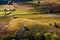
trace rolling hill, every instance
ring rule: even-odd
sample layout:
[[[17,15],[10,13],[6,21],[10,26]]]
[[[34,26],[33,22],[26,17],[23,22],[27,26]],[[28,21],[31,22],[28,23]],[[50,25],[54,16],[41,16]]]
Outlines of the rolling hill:
[[[13,34],[17,31],[23,29],[21,28],[26,27],[30,29],[31,30],[35,30],[37,32],[38,31],[42,33],[48,32],[55,33],[59,36],[60,34],[60,29],[49,25],[48,23],[48,26],[45,22],[46,25],[43,24],[45,23],[42,23],[39,21],[28,19],[14,19],[16,20],[11,20],[9,24],[6,26],[2,32],[2,34]]]

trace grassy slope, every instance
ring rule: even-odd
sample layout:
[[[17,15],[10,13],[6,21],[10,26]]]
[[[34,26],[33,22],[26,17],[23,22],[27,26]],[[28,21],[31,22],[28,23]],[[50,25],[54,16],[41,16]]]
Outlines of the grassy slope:
[[[60,29],[52,26],[49,26],[49,24],[47,25],[44,24],[40,21],[28,19],[14,19],[16,20],[12,20],[6,27],[3,31],[3,33],[7,33],[12,34],[17,30],[21,29],[25,26],[30,29],[33,30],[42,32],[43,30],[43,34],[45,32],[49,32],[58,33],[59,36],[60,30]]]
[[[23,18],[28,19],[30,19],[40,21],[40,22],[49,23],[49,24],[55,22],[58,24],[59,24],[60,27],[60,18],[56,18],[52,17],[53,18],[49,17],[51,18],[47,17],[43,17],[39,15],[41,14],[34,14],[36,15],[32,14],[34,15],[15,15],[19,18],[17,19],[22,19],[20,18],[25,19]],[[0,17],[0,22],[4,24],[6,24],[11,20],[13,15],[10,15],[6,17]],[[8,20],[7,21],[7,19],[8,19]]]
[[[12,14],[11,15],[16,15],[18,17],[18,20],[15,20],[15,21],[11,21],[12,23],[8,25],[6,29],[4,29],[3,34],[5,32],[5,30],[8,30],[8,33],[13,33],[11,31],[16,30],[16,27],[18,29],[22,28],[23,24],[22,21],[24,21],[25,19],[31,19],[31,20],[34,20],[32,24],[32,21],[29,21],[29,20],[25,21],[26,22],[25,25],[27,25],[28,28],[35,28],[36,25],[33,25],[34,23],[36,23],[35,20],[38,22],[37,24],[38,27],[36,27],[36,28],[39,28],[39,30],[44,31],[44,30],[49,30],[54,32],[60,32],[59,30],[60,30],[60,29],[54,27],[51,27],[51,26],[47,25],[44,24],[44,23],[48,23],[49,24],[53,22],[57,22],[57,24],[59,24],[60,27],[60,18],[45,18],[45,17],[41,17],[41,16],[39,16],[39,14],[38,15],[16,15],[16,14],[28,14],[28,13],[31,14],[31,13],[36,13],[36,11],[15,11],[15,12],[12,12]],[[3,18],[2,19],[0,18],[1,23],[7,24],[10,20],[12,16],[9,15],[7,18]],[[4,12],[0,13],[0,14],[3,14]],[[22,18],[23,20],[20,20]],[[8,21],[7,19],[9,19]],[[17,23],[15,24],[15,23]],[[10,30],[12,30],[10,31]],[[30,23],[30,24],[29,23]],[[28,25],[27,24],[28,24]],[[14,27],[15,27],[15,28]],[[12,29],[11,29],[12,28]]]

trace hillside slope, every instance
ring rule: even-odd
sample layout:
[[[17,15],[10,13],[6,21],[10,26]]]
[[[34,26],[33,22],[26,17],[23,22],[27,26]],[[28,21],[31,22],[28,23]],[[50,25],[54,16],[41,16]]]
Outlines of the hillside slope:
[[[44,25],[43,22],[41,25],[40,21],[33,20],[27,19],[14,19],[16,20],[12,20],[5,28],[2,32],[2,34],[14,34],[17,30],[21,30],[24,26],[30,29],[31,30],[35,30],[37,32],[38,31],[42,33],[49,32],[56,33],[59,37],[60,33],[60,29],[52,26],[46,25],[48,24]]]

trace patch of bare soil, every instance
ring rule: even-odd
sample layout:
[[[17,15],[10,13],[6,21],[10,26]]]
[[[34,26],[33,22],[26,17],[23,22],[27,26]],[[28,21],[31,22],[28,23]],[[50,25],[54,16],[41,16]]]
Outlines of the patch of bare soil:
[[[34,6],[32,4],[24,3],[14,3],[12,4],[16,6],[16,8],[14,9],[19,10],[25,10],[34,9]]]

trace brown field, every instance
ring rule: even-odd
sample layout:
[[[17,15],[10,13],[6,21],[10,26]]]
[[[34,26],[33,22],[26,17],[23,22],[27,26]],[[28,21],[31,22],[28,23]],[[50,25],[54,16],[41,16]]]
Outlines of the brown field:
[[[60,18],[51,18],[45,17],[41,17],[38,15],[17,15],[18,18],[16,19],[12,19],[11,21],[7,20],[7,24],[9,21],[9,24],[7,26],[6,24],[3,30],[2,29],[2,34],[14,34],[15,32],[16,31],[21,29],[25,26],[31,30],[33,30],[38,31],[42,33],[48,32],[57,33],[55,34],[60,35],[60,28],[57,28],[53,26],[48,25],[51,23],[56,22],[58,26],[59,25],[60,27]],[[6,22],[5,20],[4,22]],[[1,20],[1,22],[2,22],[2,21]]]
[[[15,32],[16,31],[21,29],[25,26],[30,29],[33,30],[38,31],[44,33],[44,32],[48,32],[57,33],[55,34],[60,35],[60,28],[57,28],[53,26],[50,26],[50,23],[56,22],[59,27],[60,27],[60,18],[56,17],[58,18],[54,17],[44,17],[39,15],[41,14],[29,15],[18,15],[14,14],[17,16],[17,19],[13,19],[12,16],[14,15],[9,15],[5,17],[2,16],[0,19],[0,24],[4,26],[0,26],[0,28],[3,28],[1,29],[0,30],[1,30],[0,34],[14,34]],[[25,5],[21,5],[20,3],[20,6],[17,6],[16,10],[21,10],[34,9],[32,6],[28,5],[29,6]],[[46,15],[45,14],[45,16],[46,16]]]
[[[43,30],[44,28],[44,26],[50,28],[49,27],[50,25],[49,24],[54,22],[58,23],[56,24],[60,26],[60,18],[54,18],[42,17],[38,15],[17,15],[18,18],[16,19],[23,19],[21,21],[17,20],[16,21],[17,23],[15,24],[18,24],[17,26],[20,25],[20,26],[22,27],[23,26],[24,26],[23,23],[20,22],[25,21],[23,20],[28,19],[26,24],[28,25],[28,23],[30,23],[29,20],[35,20],[37,23],[38,21],[38,24],[43,26]],[[3,20],[3,19],[0,19],[1,20],[2,20],[1,23],[6,25],[4,26],[8,25],[6,24],[11,25],[9,24],[10,20],[13,20],[11,17],[13,16],[10,17],[7,17],[7,18]],[[14,27],[12,28],[16,27],[14,23],[16,22],[14,21],[12,21],[13,23],[12,22],[11,27]],[[59,28],[51,27],[55,29],[56,32],[56,29],[59,30]],[[12,30],[13,31],[15,29],[10,29],[10,27],[8,26],[9,27],[8,30]],[[36,23],[34,21],[33,21],[33,23]],[[22,26],[21,26],[21,23],[23,25]],[[15,27],[12,26],[13,24],[14,26]],[[8,18],[9,20],[7,20]],[[51,28],[50,30],[52,30]],[[19,24],[18,23],[20,23],[20,24]],[[29,25],[30,25],[31,24],[29,24]],[[46,25],[47,26],[45,26],[45,25]],[[32,26],[32,28],[33,28],[33,27]],[[38,28],[38,27],[37,26],[37,28]],[[33,25],[34,25],[34,24],[33,24]]]

